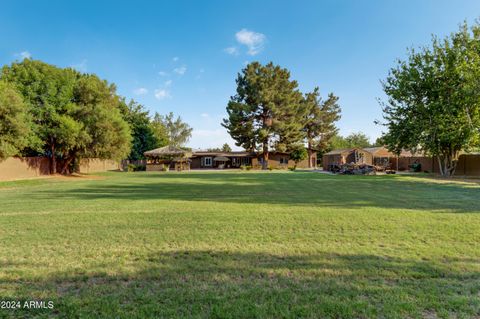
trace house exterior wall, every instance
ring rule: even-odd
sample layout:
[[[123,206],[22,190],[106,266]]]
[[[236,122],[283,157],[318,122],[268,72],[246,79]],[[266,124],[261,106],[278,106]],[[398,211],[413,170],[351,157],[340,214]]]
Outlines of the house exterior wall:
[[[373,165],[373,156],[370,152],[359,149],[352,149],[341,153],[331,154],[327,154],[323,155],[322,161],[323,165],[323,170],[330,170],[331,165],[340,165],[352,163],[356,163],[355,156],[355,152],[357,151],[363,154],[363,161],[356,164],[364,164]]]
[[[373,163],[373,155],[370,153],[366,151],[359,149],[355,150],[355,149],[351,151],[347,153],[349,154],[344,155],[345,159],[345,163],[349,164],[350,163],[361,164],[365,164],[372,165]],[[358,162],[356,160],[355,152],[357,152],[361,154],[363,154],[363,160]]]
[[[340,165],[342,162],[342,155],[338,154],[334,154],[336,155],[323,155],[322,162],[323,170],[328,170],[331,165]]]
[[[286,169],[295,165],[295,162],[289,158],[289,155],[284,153],[269,153],[268,166],[273,169]],[[252,159],[252,166],[255,168],[261,168],[261,156]],[[308,168],[308,158],[297,163],[297,168]],[[314,154],[314,155],[316,159],[316,154]]]

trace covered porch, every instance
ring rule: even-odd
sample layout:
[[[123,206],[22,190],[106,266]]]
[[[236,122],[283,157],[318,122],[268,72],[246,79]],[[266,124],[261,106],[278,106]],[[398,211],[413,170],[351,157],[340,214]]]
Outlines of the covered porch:
[[[176,147],[170,146],[163,147],[148,151],[144,153],[147,160],[146,167],[146,171],[162,171],[175,170],[177,171],[190,170],[191,158],[192,154],[188,151]]]

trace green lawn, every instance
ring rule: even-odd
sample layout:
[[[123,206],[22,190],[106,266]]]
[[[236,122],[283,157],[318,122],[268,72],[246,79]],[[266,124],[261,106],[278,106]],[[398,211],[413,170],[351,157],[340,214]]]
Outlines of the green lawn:
[[[54,300],[54,310],[0,310],[0,317],[131,318],[167,317],[224,318],[469,318],[480,316],[480,185],[473,183],[444,183],[426,178],[402,176],[334,176],[305,172],[273,172],[106,173],[99,179],[74,178],[66,179],[49,179],[0,183],[0,300]]]

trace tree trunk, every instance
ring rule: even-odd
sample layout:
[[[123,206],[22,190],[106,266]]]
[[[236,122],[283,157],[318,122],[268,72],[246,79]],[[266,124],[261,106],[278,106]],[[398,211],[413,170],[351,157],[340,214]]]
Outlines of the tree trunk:
[[[55,145],[52,141],[50,149],[51,153],[50,164],[50,173],[52,174],[56,174],[56,162],[55,149]]]
[[[262,160],[263,158],[262,164],[262,168],[263,170],[267,170],[268,168],[269,152],[268,147],[268,143],[264,142],[263,145],[263,149]]]
[[[454,152],[449,154],[443,155],[437,155],[437,157],[439,165],[439,169],[441,176],[446,177],[452,177],[455,173],[458,161],[458,152]]]
[[[68,167],[70,164],[75,158],[75,156],[73,155],[71,155],[64,161],[63,166],[61,171],[61,175],[62,174],[72,173],[69,171],[68,172]]]
[[[309,141],[307,149],[308,155],[308,167],[311,168],[316,166],[316,162],[314,165],[312,162],[313,151],[312,148],[311,144]]]

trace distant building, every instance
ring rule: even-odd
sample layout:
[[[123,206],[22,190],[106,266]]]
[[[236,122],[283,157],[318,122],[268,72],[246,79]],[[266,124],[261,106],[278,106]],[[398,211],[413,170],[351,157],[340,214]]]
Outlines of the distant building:
[[[196,151],[190,152],[177,148],[168,146],[145,152],[144,154],[147,158],[147,171],[158,171],[167,167],[172,170],[197,169],[212,169],[239,168],[243,166],[250,166],[254,168],[260,168],[262,165],[262,158],[261,153],[240,151],[225,152],[207,151]],[[268,166],[272,168],[287,168],[295,165],[294,161],[290,159],[289,153],[271,152],[269,154]],[[297,163],[297,168],[308,168],[308,159]]]

